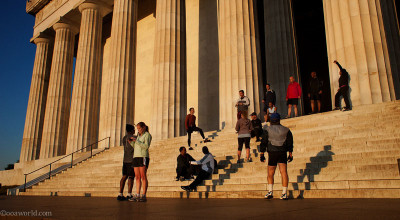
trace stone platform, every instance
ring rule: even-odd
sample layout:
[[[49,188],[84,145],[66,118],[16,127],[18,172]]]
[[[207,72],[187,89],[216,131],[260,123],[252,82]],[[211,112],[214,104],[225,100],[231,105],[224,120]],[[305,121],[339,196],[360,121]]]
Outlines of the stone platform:
[[[352,111],[344,112],[336,111],[284,120],[281,122],[292,130],[294,137],[294,161],[288,165],[290,198],[400,198],[400,179],[398,163],[400,156],[400,131],[397,127],[400,123],[400,101],[381,104],[369,105],[355,107]],[[267,164],[259,162],[258,145],[252,140],[251,144],[253,163],[236,164],[237,136],[233,130],[226,129],[220,132],[210,132],[206,133],[213,142],[205,144],[200,143],[199,135],[194,134],[195,151],[188,151],[196,159],[202,159],[201,146],[207,145],[218,162],[218,174],[214,174],[211,179],[205,181],[204,185],[199,187],[197,192],[185,193],[179,187],[185,185],[189,182],[175,182],[175,176],[176,158],[179,153],[178,148],[186,145],[187,137],[180,137],[152,143],[150,150],[150,156],[151,160],[148,172],[149,186],[148,197],[177,198],[262,198],[266,192],[267,182]],[[121,173],[123,151],[122,147],[114,147],[89,160],[79,164],[50,179],[32,187],[20,195],[43,195],[113,197],[117,195]],[[279,196],[281,188],[281,177],[277,171],[274,189]]]

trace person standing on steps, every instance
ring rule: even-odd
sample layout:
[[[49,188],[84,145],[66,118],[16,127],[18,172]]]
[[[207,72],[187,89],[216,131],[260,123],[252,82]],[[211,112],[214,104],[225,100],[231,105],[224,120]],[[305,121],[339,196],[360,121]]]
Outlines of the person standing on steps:
[[[268,151],[268,192],[265,196],[265,199],[273,199],[273,192],[274,176],[276,168],[278,165],[282,178],[282,183],[283,189],[281,199],[286,200],[288,199],[288,193],[287,193],[289,178],[287,172],[287,162],[291,162],[293,159],[292,151],[293,153],[293,137],[291,132],[289,128],[285,127],[280,124],[280,116],[277,112],[271,115],[271,125],[264,130],[260,147],[260,151],[263,152]],[[265,160],[264,155],[260,155],[260,159],[263,163]],[[289,156],[287,156],[287,152],[289,152]]]
[[[264,104],[264,113],[268,114],[267,110],[269,107],[269,103],[271,102],[275,107],[276,99],[276,95],[275,91],[271,89],[270,84],[267,83],[266,86],[266,90],[267,90],[265,94],[264,99],[262,101]]]
[[[315,72],[311,72],[311,76],[309,88],[308,92],[308,96],[310,100],[311,110],[312,108],[312,113],[315,113],[315,105],[317,104],[318,113],[322,112],[321,111],[321,103],[322,89],[322,85],[321,81],[317,78],[317,73]]]
[[[244,112],[247,116],[248,114],[248,108],[250,104],[250,101],[248,97],[244,95],[244,90],[240,90],[239,92],[239,96],[240,96],[236,103],[235,107],[237,107],[237,119],[239,120],[241,117],[241,113]]]
[[[188,136],[188,142],[189,150],[193,150],[193,148],[191,146],[191,134],[195,131],[201,132],[200,133],[201,137],[202,136],[204,143],[210,142],[211,141],[207,138],[205,138],[202,128],[196,127],[196,116],[194,115],[195,111],[193,107],[192,106],[189,110],[189,114],[186,117],[185,122],[185,126]]]
[[[250,115],[251,117],[251,122],[253,130],[251,132],[251,138],[256,137],[256,142],[259,142],[262,134],[262,124],[261,120],[257,118],[257,114],[254,112]]]
[[[198,185],[199,185],[205,180],[209,178],[213,173],[216,164],[215,163],[214,156],[211,154],[206,146],[205,146],[201,149],[205,156],[200,160],[198,161],[191,161],[190,163],[193,165],[201,165],[201,170],[198,176],[197,177],[190,185],[186,186],[181,186],[182,190],[189,191],[196,190]]]
[[[334,110],[340,110],[341,97],[343,96],[345,103],[346,106],[343,109],[343,111],[347,111],[352,109],[350,108],[349,91],[349,75],[346,69],[342,68],[342,66],[335,60],[334,62],[339,68],[340,69],[339,74],[340,75],[339,80],[339,88],[335,96],[335,106]]]
[[[127,134],[123,137],[124,154],[123,159],[122,176],[123,175],[120,181],[120,189],[119,194],[117,198],[118,201],[122,201],[126,199],[128,200],[132,198],[133,197],[132,193],[133,183],[135,176],[133,165],[133,157],[134,149],[129,143],[129,139],[133,138],[133,139],[137,138],[134,136],[135,130],[134,125],[126,124],[126,130]],[[123,192],[125,185],[127,178],[128,180],[128,194],[126,198],[123,196]]]
[[[253,129],[251,121],[247,118],[246,112],[241,112],[241,117],[237,122],[235,129],[237,131],[238,135],[238,158],[237,163],[240,163],[241,153],[243,148],[243,144],[245,144],[246,152],[246,162],[252,162],[252,160],[250,157],[250,146],[251,132]]]
[[[291,117],[291,113],[292,105],[294,108],[295,117],[298,117],[298,111],[297,107],[299,102],[299,100],[301,97],[301,88],[299,84],[299,83],[296,82],[293,76],[290,76],[289,81],[290,79],[290,82],[287,89],[286,99],[288,107],[288,114],[287,118],[289,118]]]
[[[144,122],[140,122],[137,124],[138,136],[136,139],[132,137],[129,140],[130,145],[134,147],[134,155],[133,162],[134,170],[136,178],[136,194],[128,201],[146,202],[147,200],[146,196],[148,185],[147,174],[147,170],[149,166],[149,160],[150,162],[149,153],[149,148],[151,143],[152,137],[149,132],[148,126]],[[141,186],[143,190],[143,194],[140,194]]]

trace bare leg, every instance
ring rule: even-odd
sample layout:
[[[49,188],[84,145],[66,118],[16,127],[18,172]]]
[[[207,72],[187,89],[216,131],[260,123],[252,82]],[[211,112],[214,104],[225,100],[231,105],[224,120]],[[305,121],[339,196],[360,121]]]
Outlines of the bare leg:
[[[288,116],[290,119],[291,116],[291,112],[292,106],[290,103],[288,106]]]
[[[135,174],[136,180],[136,194],[140,194],[141,184],[141,173],[139,167],[134,167]]]
[[[316,112],[314,111],[315,107],[315,101],[314,100],[310,100],[312,112],[312,113]]]
[[[133,183],[133,178],[128,178],[128,193],[132,193],[132,189],[134,184]]]
[[[120,193],[123,193],[124,187],[126,182],[127,176],[125,175],[121,178],[120,183]]]
[[[298,112],[297,105],[293,105],[294,107],[295,117],[299,116],[298,115]]]
[[[147,170],[146,166],[138,168],[140,169],[141,177],[142,182],[143,194],[146,194],[147,192],[148,185],[147,174]]]
[[[321,101],[319,100],[317,100],[318,108],[318,112],[321,112]]]
[[[278,163],[279,168],[282,178],[282,186],[284,187],[288,187],[288,182],[289,180],[287,172],[287,164],[282,163]]]
[[[238,151],[237,155],[238,153],[238,160],[240,160],[241,156],[241,151]]]
[[[276,166],[268,166],[268,184],[274,184],[274,176],[276,168]]]
[[[246,159],[249,160],[250,154],[250,149],[248,148],[246,148]]]

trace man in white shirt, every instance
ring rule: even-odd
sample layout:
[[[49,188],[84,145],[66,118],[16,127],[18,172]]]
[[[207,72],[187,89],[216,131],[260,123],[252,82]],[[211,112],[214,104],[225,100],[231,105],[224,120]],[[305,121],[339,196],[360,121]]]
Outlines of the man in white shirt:
[[[250,101],[248,97],[244,95],[244,91],[242,90],[239,91],[239,96],[240,96],[236,103],[235,107],[237,107],[237,115],[238,121],[241,117],[241,113],[244,112],[248,115],[248,108],[250,104]]]
[[[190,163],[194,165],[202,165],[201,170],[198,176],[197,177],[190,185],[186,186],[181,186],[182,190],[189,191],[196,190],[197,186],[201,184],[203,181],[211,176],[214,170],[215,164],[213,155],[211,154],[206,146],[205,145],[202,149],[202,150],[205,155],[201,160],[197,161],[191,161]]]

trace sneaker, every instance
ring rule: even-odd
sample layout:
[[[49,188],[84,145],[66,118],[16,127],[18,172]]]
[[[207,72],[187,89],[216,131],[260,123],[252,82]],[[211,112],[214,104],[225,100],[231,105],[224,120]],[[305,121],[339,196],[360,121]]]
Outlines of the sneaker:
[[[250,158],[245,161],[247,162],[252,162],[252,158]]]
[[[351,109],[346,107],[345,108],[344,107],[342,111],[350,111]]]
[[[131,196],[127,195],[126,198],[126,200],[131,200],[129,199],[133,198],[133,195],[129,195]]]
[[[264,198],[267,199],[272,199],[273,197],[273,192],[271,191],[267,193]]]
[[[280,199],[283,200],[288,200],[288,196],[287,193],[285,193],[281,195]]]
[[[138,200],[138,202],[147,202],[147,199],[145,193],[143,196],[142,194]]]
[[[191,147],[189,147],[189,150],[195,150]]]
[[[118,195],[117,200],[120,201],[125,201],[126,199],[124,196]]]
[[[335,107],[333,110],[333,111],[340,110],[340,108],[339,107]]]
[[[211,142],[207,137],[205,140],[204,138],[204,143]]]
[[[185,180],[185,179],[182,175],[179,179],[180,182],[181,180],[181,182]]]
[[[239,158],[237,161],[237,164],[240,164],[241,162]]]
[[[184,191],[190,192],[191,190],[189,186],[181,186],[181,189],[186,190]]]
[[[128,200],[131,202],[137,202],[138,200],[137,195],[135,194]]]

